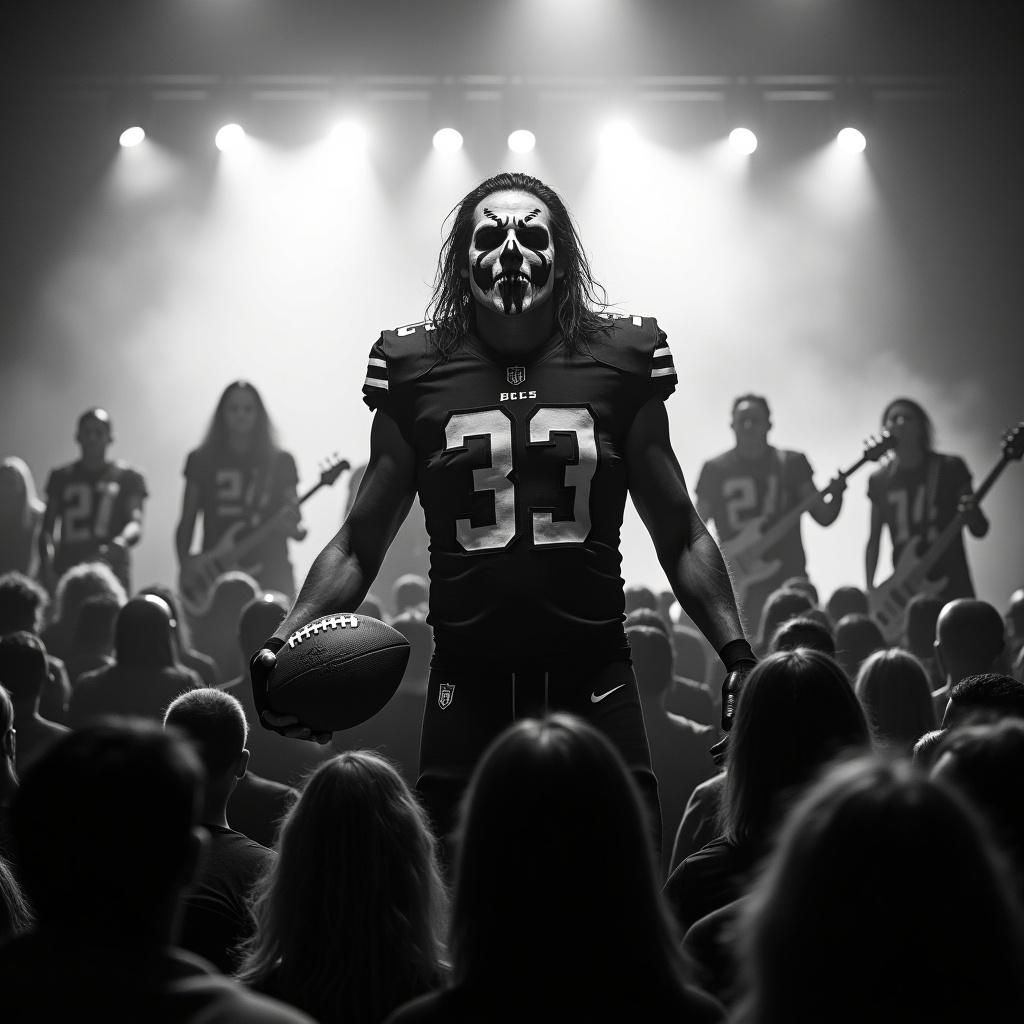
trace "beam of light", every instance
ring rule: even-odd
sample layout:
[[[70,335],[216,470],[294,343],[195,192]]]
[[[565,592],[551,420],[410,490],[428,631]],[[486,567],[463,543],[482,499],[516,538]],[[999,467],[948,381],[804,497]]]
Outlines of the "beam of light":
[[[750,129],[743,127],[739,127],[734,129],[730,132],[729,139],[730,146],[739,153],[746,155],[752,154],[756,151],[758,144],[758,140],[756,134]]]
[[[863,133],[857,129],[852,127],[845,127],[838,132],[836,139],[836,143],[845,151],[851,153],[860,153],[864,151],[866,147],[866,139]]]
[[[222,153],[236,150],[244,143],[246,136],[245,130],[238,123],[230,123],[221,127],[217,132],[215,138],[215,144]]]
[[[353,120],[348,119],[337,122],[332,128],[329,135],[329,141],[334,149],[350,152],[359,152],[366,148],[368,137],[366,130],[362,124]]]
[[[515,153],[527,153],[533,151],[536,145],[536,137],[534,133],[526,129],[518,129],[510,133],[507,140],[508,148]]]
[[[615,118],[604,124],[599,133],[599,145],[604,149],[624,149],[634,145],[637,141],[638,134],[633,124],[623,118]]]
[[[448,153],[456,152],[462,148],[463,144],[463,136],[458,130],[451,128],[442,128],[435,133],[433,137],[433,145],[435,149],[441,152]]]
[[[122,148],[131,148],[139,145],[145,140],[146,136],[145,130],[139,126],[133,126],[126,129],[120,134],[119,143]]]

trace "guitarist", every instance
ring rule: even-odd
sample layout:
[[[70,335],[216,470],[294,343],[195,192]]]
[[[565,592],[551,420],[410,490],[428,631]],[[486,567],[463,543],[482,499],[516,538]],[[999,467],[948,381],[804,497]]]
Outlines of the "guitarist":
[[[753,520],[761,519],[767,527],[802,499],[814,492],[813,471],[805,455],[799,452],[778,449],[768,443],[768,434],[772,425],[768,400],[761,395],[745,394],[734,399],[730,424],[737,442],[733,448],[706,462],[701,469],[696,488],[698,514],[706,521],[712,520],[720,542],[724,545]],[[756,631],[767,596],[789,577],[806,575],[806,560],[798,521],[764,557],[781,562],[775,574],[750,586],[741,608],[750,628]],[[832,482],[828,499],[823,498],[809,507],[810,514],[822,526],[830,526],[840,513],[845,482],[838,478]]]
[[[871,504],[870,534],[865,553],[866,578],[869,592],[873,589],[883,526],[887,527],[892,544],[894,566],[910,544],[923,542],[922,548],[929,543],[960,513],[972,535],[981,539],[989,530],[988,520],[972,496],[972,479],[965,462],[958,456],[933,451],[933,424],[921,404],[902,396],[891,401],[883,412],[882,425],[897,441],[892,454],[869,478],[868,493]],[[958,598],[973,598],[975,593],[966,558],[962,535],[958,533],[928,574],[929,579],[947,579],[946,586],[938,597],[945,602]]]
[[[236,381],[223,390],[203,443],[188,455],[184,472],[186,483],[175,539],[183,585],[187,585],[195,571],[196,557],[190,553],[197,519],[202,516],[202,553],[212,550],[232,526],[242,523],[252,529],[287,505],[295,509],[240,568],[252,574],[263,589],[277,591],[292,599],[295,592],[294,576],[287,549],[287,538],[302,540],[305,534],[297,504],[298,474],[293,456],[277,446],[274,428],[258,390],[248,382]]]

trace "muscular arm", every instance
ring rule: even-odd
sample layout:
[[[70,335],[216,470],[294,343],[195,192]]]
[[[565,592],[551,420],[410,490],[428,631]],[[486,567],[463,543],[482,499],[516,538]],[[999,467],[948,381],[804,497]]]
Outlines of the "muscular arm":
[[[175,543],[179,566],[183,566],[189,557],[194,529],[200,506],[200,495],[199,486],[194,480],[187,480],[182,503],[182,509],[175,533]]]
[[[291,610],[274,635],[283,640],[295,629],[322,615],[356,608],[369,590],[388,548],[409,511],[415,494],[415,452],[402,436],[393,418],[379,409],[375,414],[371,434],[370,457],[351,511],[341,528],[315,559]]]
[[[730,578],[720,551],[690,499],[682,472],[671,446],[667,416],[662,402],[652,399],[638,413],[627,440],[626,451],[630,492],[635,505],[653,540],[658,556],[680,605],[717,651],[730,641],[744,637]]]
[[[39,575],[44,578],[48,576],[52,569],[54,552],[53,535],[57,518],[57,509],[55,500],[49,500],[46,506],[38,536],[37,543],[39,558]]]
[[[118,535],[112,539],[111,543],[116,543],[126,548],[134,546],[141,540],[142,534],[143,506],[143,495],[136,495],[128,500],[128,509],[129,519]]]
[[[869,537],[865,551],[865,577],[868,591],[873,588],[880,548],[881,533],[884,521],[881,509],[877,504],[872,503],[871,509],[870,530]]]

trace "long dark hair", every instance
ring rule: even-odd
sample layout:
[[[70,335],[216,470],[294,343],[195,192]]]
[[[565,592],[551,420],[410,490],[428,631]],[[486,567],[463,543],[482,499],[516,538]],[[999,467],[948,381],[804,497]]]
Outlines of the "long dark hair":
[[[562,275],[555,284],[556,317],[564,342],[572,348],[582,338],[608,326],[598,313],[608,305],[605,290],[594,278],[573,220],[559,195],[540,180],[520,172],[502,172],[484,181],[464,197],[445,219],[455,218],[441,248],[433,292],[425,318],[433,320],[436,329],[428,335],[440,353],[446,358],[473,327],[473,299],[469,282],[460,272],[466,269],[476,206],[490,194],[501,191],[526,191],[546,204],[551,214],[556,266]]]
[[[128,668],[160,669],[177,666],[172,640],[173,622],[170,610],[164,601],[154,595],[144,595],[130,599],[119,611],[115,625],[115,658],[118,666]]]
[[[278,446],[277,435],[259,391],[249,381],[237,380],[226,386],[220,397],[199,450],[219,454],[226,452],[228,441],[228,432],[225,419],[225,411],[228,400],[235,391],[243,391],[249,394],[254,401],[257,412],[257,418],[253,436],[252,447],[253,454],[262,460],[268,459]]]
[[[721,814],[724,834],[733,842],[763,845],[791,799],[834,757],[851,748],[862,752],[870,748],[870,734],[865,715],[844,672],[830,656],[805,647],[766,656],[744,682],[730,739],[724,800]]]
[[[884,426],[891,410],[898,404],[907,405],[918,418],[922,427],[922,445],[925,451],[931,453],[934,448],[934,426],[930,417],[921,404],[910,398],[901,396],[893,399],[885,406],[881,418],[881,425]]]
[[[267,990],[322,1021],[380,1022],[401,1003],[441,984],[439,969],[447,902],[436,859],[436,848],[426,815],[395,768],[386,759],[367,751],[349,751],[324,762],[309,776],[301,795],[282,822],[276,860],[255,886],[252,908],[257,928],[245,945],[245,958],[238,975],[244,982]]]
[[[674,925],[663,902],[649,834],[649,824],[638,791],[621,757],[602,734],[575,717],[557,713],[544,719],[519,721],[493,742],[477,768],[466,796],[457,857],[450,938],[455,982],[470,988],[480,985],[489,990],[518,989],[525,997],[546,991],[554,998],[588,992],[595,998],[622,998],[627,991],[655,994],[678,992],[685,982],[685,962],[681,959]]]

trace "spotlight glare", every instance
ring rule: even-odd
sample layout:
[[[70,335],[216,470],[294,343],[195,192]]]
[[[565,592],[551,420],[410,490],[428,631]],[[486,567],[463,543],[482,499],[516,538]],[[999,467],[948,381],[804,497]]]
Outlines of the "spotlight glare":
[[[134,147],[140,144],[146,137],[145,130],[139,126],[133,126],[124,130],[119,137],[119,143],[121,147],[126,148]]]
[[[220,151],[225,152],[237,148],[244,141],[246,134],[243,128],[238,123],[230,123],[221,127],[217,132],[215,138],[215,144]]]
[[[837,142],[844,151],[852,153],[860,153],[864,151],[866,147],[866,139],[862,132],[855,128],[851,127],[845,127],[837,133]]]
[[[536,142],[536,138],[533,132],[525,129],[519,129],[512,132],[508,137],[507,143],[510,150],[517,153],[526,153],[531,151],[535,148]]]
[[[451,128],[442,128],[435,133],[433,137],[433,145],[436,150],[447,153],[455,152],[462,148],[463,142],[463,136],[458,130]]]
[[[347,150],[357,151],[365,148],[367,141],[367,135],[363,126],[358,122],[351,120],[342,120],[335,124],[330,133],[331,142]]]
[[[742,127],[731,130],[729,137],[729,142],[732,148],[739,153],[746,155],[750,155],[756,151],[758,144],[758,140],[756,135],[752,130]]]
[[[601,130],[600,137],[601,146],[610,148],[619,147],[629,147],[637,141],[637,133],[633,125],[628,121],[619,119],[608,122]]]

